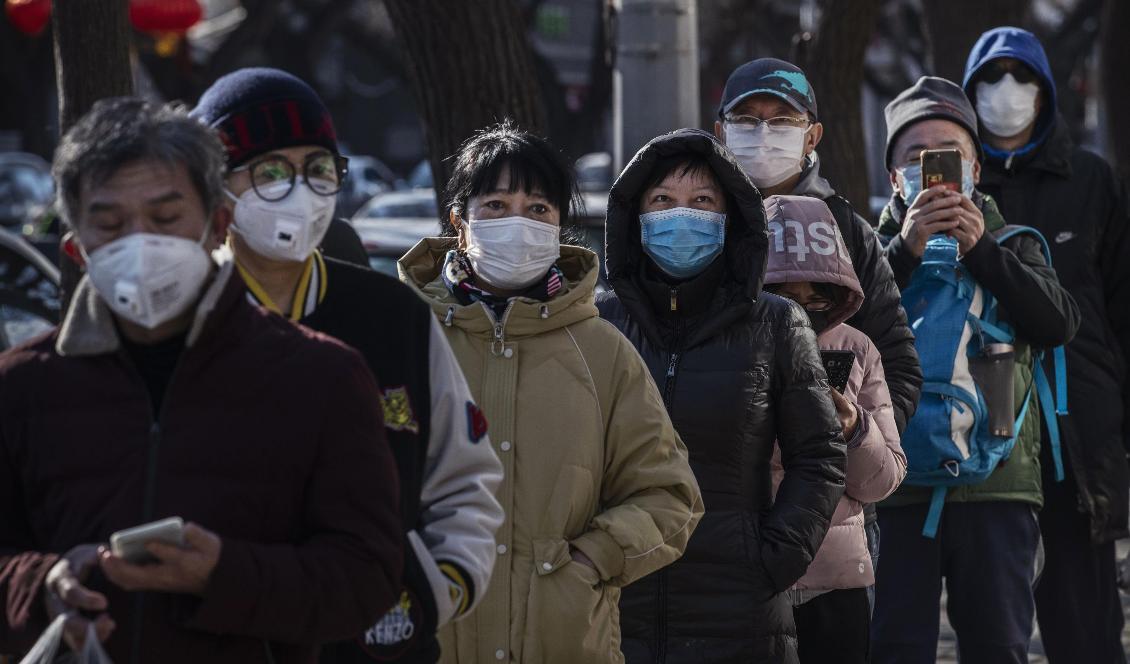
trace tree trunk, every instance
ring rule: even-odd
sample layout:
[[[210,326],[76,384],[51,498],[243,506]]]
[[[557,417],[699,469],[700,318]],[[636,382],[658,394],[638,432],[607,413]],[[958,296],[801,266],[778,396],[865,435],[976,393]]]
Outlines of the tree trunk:
[[[1130,186],[1130,127],[1125,120],[1130,114],[1130,50],[1122,40],[1130,30],[1130,4],[1125,0],[1107,0],[1102,22],[1101,53],[1102,80],[1101,85],[1104,96],[1106,116],[1112,157],[1125,185]]]
[[[865,216],[869,208],[869,190],[861,104],[861,90],[864,74],[864,55],[879,13],[880,0],[830,0],[825,7],[817,32],[799,53],[806,73],[816,93],[819,114],[826,127],[825,135],[818,149],[821,162],[821,173],[827,177],[840,195],[852,202],[859,213]]]
[[[403,50],[405,70],[413,89],[428,141],[430,160],[438,201],[450,176],[452,164],[448,159],[473,132],[508,117],[525,130],[544,132],[545,114],[535,73],[533,53],[516,0],[477,0],[473,2],[453,2],[442,0],[385,0],[385,4]]]
[[[928,27],[932,54],[934,75],[945,78],[960,84],[968,54],[982,33],[990,29],[1001,26],[1025,27],[1031,0],[927,0],[923,3],[926,22]]]
[[[130,34],[127,18],[127,0],[67,0],[53,3],[53,21],[55,40],[56,77],[60,109],[61,133],[65,131],[87,112],[97,99],[132,94],[133,85],[129,54]]]
[[[64,133],[88,111],[97,100],[108,97],[126,95],[133,93],[133,80],[129,54],[130,32],[127,20],[127,0],[67,0],[53,3],[53,21],[60,132]],[[66,311],[81,274],[80,267],[60,250],[62,311]]]

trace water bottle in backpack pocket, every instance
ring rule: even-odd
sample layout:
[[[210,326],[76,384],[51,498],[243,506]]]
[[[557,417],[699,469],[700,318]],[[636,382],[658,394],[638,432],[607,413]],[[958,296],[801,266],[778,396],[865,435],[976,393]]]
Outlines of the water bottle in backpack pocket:
[[[948,487],[982,483],[1011,453],[1034,394],[1038,391],[1042,402],[1046,391],[1038,384],[1043,376],[1039,354],[1034,354],[1034,380],[1027,384],[1021,404],[1016,404],[1013,381],[1015,372],[1014,331],[998,317],[997,300],[977,283],[959,259],[957,240],[942,235],[929,239],[923,257],[901,299],[916,337],[915,343],[924,377],[920,402],[903,435],[902,444],[908,460],[907,484],[934,487],[930,508],[922,534],[934,537]],[[1055,413],[1066,414],[1066,403],[1043,404],[1048,418],[1057,470],[1061,474]],[[1042,238],[1034,229],[1011,226],[996,236],[998,242],[1023,232]],[[1062,348],[1056,351],[1056,374],[1059,379]],[[1050,265],[1050,255],[1044,242],[1045,252]],[[1066,393],[1065,386],[1059,390],[1063,399]]]

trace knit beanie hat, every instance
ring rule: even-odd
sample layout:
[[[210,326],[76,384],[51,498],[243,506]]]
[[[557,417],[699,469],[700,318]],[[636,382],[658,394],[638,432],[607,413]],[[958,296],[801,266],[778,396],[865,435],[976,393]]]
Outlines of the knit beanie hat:
[[[244,68],[219,78],[205,91],[191,115],[218,130],[227,150],[229,169],[238,166],[259,155],[283,148],[305,145],[321,146],[334,153],[338,153],[335,129],[329,111],[317,94],[309,85],[292,74],[273,68]]]
[[[926,76],[921,78],[911,87],[901,93],[885,107],[887,138],[885,156],[885,165],[889,171],[891,167],[891,151],[900,133],[912,125],[930,119],[942,119],[954,122],[966,130],[971,136],[979,160],[984,161],[984,155],[978,133],[978,120],[973,107],[961,87],[950,81],[942,78]]]

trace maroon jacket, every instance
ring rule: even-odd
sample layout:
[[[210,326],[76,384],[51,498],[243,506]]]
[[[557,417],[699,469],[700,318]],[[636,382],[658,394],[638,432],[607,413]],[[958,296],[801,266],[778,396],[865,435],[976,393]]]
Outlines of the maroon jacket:
[[[123,592],[96,572],[88,585],[107,594],[117,628],[105,646],[115,663],[315,662],[317,643],[354,637],[372,623],[396,601],[402,564],[402,531],[398,516],[396,468],[384,437],[376,382],[357,352],[327,337],[293,325],[246,302],[243,284],[226,264],[201,300],[179,365],[169,384],[161,414],[155,420],[142,379],[121,349],[109,311],[84,280],[63,326],[44,337],[0,355],[0,592],[6,611],[0,626],[0,652],[19,652],[30,646],[49,622],[43,603],[43,578],[58,556],[79,544],[105,542],[114,531],[171,515],[194,521],[222,536],[222,553],[204,596]]]

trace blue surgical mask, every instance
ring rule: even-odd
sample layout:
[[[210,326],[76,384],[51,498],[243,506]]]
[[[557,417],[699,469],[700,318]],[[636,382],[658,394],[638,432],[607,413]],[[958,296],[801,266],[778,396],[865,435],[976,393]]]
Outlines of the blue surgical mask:
[[[641,238],[644,252],[668,275],[681,279],[690,278],[702,272],[722,251],[725,239],[725,214],[683,207],[640,214]]]
[[[899,185],[900,196],[906,205],[911,206],[921,190],[921,164],[913,163],[896,170],[896,179]],[[962,159],[962,193],[967,197],[971,198],[974,190],[973,173],[973,162]]]

